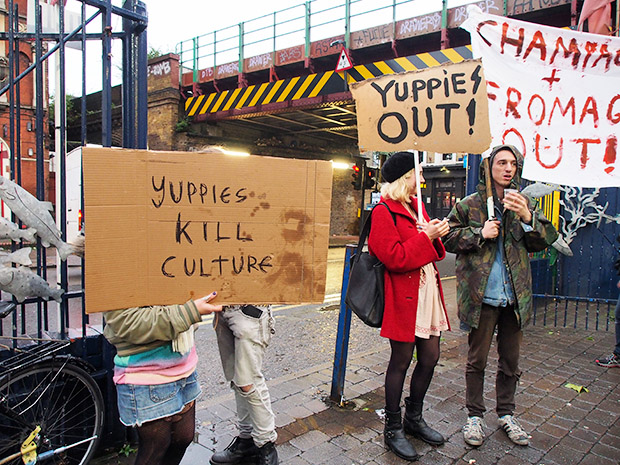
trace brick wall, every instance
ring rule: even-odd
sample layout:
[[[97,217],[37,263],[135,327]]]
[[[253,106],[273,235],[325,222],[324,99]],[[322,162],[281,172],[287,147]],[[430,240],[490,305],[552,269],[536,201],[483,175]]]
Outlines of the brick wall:
[[[215,126],[202,125],[193,129],[191,135],[184,132],[177,133],[175,130],[177,123],[181,120],[184,113],[178,85],[178,72],[179,68],[178,55],[169,54],[149,60],[148,83],[148,123],[149,127],[148,138],[149,150],[195,150],[207,145],[212,145],[216,141],[223,138],[234,139],[234,135],[223,134],[222,129]],[[359,234],[359,220],[357,216],[357,212],[360,205],[360,191],[355,191],[351,184],[353,171],[336,169],[333,174],[330,235],[342,236],[355,235]],[[369,192],[366,198],[371,198]]]
[[[351,175],[353,171],[336,169],[333,174],[330,234],[339,236],[344,235],[357,235],[359,231],[357,212],[360,205],[360,198],[361,191],[354,190],[351,184],[352,179]]]
[[[148,147],[152,150],[177,150],[176,145],[175,129],[183,112],[181,106],[181,97],[179,93],[179,57],[174,54],[169,54],[149,60],[147,84],[148,92]]]

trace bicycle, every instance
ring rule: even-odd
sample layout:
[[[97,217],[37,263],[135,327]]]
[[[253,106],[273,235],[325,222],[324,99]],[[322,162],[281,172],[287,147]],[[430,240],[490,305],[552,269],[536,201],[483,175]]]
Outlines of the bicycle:
[[[66,465],[86,465],[95,453],[102,432],[104,417],[104,407],[102,393],[80,359],[67,354],[63,351],[72,343],[68,340],[49,340],[21,349],[12,349],[10,357],[0,361],[0,465],[11,464],[33,464],[41,462]],[[9,315],[16,306],[11,302],[0,302],[0,318]]]

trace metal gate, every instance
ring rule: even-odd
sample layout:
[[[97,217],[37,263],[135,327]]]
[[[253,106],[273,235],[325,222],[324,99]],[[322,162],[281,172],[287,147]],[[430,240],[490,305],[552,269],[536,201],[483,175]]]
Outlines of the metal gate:
[[[620,255],[620,244],[617,240],[620,234],[620,188],[586,189],[562,186],[560,190],[543,202],[543,208],[550,219],[556,218],[554,223],[572,250],[573,256],[562,255],[550,247],[545,253],[533,258],[532,265],[535,313],[532,321],[536,324],[602,330],[613,328],[614,311],[618,296],[617,284],[619,277],[614,267],[614,263]]]
[[[550,247],[543,252],[531,255],[534,310],[531,324],[603,330],[607,331],[614,328],[614,311],[619,291],[616,285],[620,278],[613,265],[620,256],[620,200],[620,188],[591,189],[558,186],[557,190],[537,200],[547,217],[551,220],[571,249],[573,256],[562,255],[556,248]],[[469,155],[467,166],[467,194],[473,193],[478,183],[481,156]]]
[[[73,118],[72,124],[81,126],[81,145],[87,145],[86,96],[88,83],[99,82],[101,94],[100,137],[95,142],[106,147],[112,146],[112,84],[113,69],[122,68],[122,147],[144,149],[147,145],[147,16],[144,1],[126,0],[121,7],[113,5],[111,0],[80,0],[79,10],[70,10],[59,0],[0,0],[0,96],[1,146],[0,173],[28,191],[40,201],[53,201],[56,221],[62,241],[66,240],[66,155],[68,118]],[[53,288],[57,286],[64,291],[59,303],[29,296],[19,304],[18,310],[0,321],[0,360],[23,345],[39,343],[51,339],[73,340],[69,350],[93,367],[92,377],[97,380],[106,398],[106,407],[114,406],[111,378],[112,352],[101,334],[101,315],[90,316],[85,313],[83,259],[72,256],[62,262],[51,249],[44,247],[38,233],[36,240],[13,239],[2,242],[7,253],[30,245],[36,250],[36,262],[29,267]],[[81,106],[68,115],[67,76],[81,76]],[[3,204],[1,213],[21,231],[26,226]],[[122,63],[113,64],[113,44],[119,44],[122,49]],[[107,423],[109,436],[116,420],[116,413],[112,407]],[[93,76],[90,70],[100,65],[101,73]],[[12,296],[2,291],[0,300],[10,300]]]

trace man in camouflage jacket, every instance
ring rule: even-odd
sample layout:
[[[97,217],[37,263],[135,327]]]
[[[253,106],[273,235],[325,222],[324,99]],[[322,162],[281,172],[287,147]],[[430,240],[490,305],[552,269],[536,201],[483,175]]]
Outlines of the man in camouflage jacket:
[[[529,253],[543,250],[557,239],[558,233],[550,222],[536,206],[533,200],[516,192],[505,193],[503,189],[518,189],[520,182],[524,157],[514,146],[503,145],[494,148],[489,158],[493,196],[494,218],[489,218],[487,207],[486,174],[482,164],[477,191],[458,202],[448,216],[450,231],[443,239],[446,250],[457,254],[456,262],[458,313],[463,328],[469,330],[468,343],[468,359],[466,371],[466,402],[469,418],[463,430],[465,440],[469,445],[480,446],[484,439],[482,416],[485,411],[483,396],[484,388],[484,373],[493,336],[496,329],[499,361],[496,380],[497,410],[499,422],[513,442],[520,445],[528,445],[528,436],[513,418],[515,406],[514,397],[520,373],[518,362],[523,328],[529,321],[532,310],[532,286]]]

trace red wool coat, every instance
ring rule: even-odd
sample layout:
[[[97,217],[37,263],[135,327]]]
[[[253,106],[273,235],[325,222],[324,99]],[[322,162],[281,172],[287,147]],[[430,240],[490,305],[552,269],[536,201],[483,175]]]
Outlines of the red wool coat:
[[[395,223],[388,209],[380,205],[373,210],[371,228],[368,242],[370,253],[378,258],[385,266],[385,302],[383,322],[380,335],[389,339],[405,342],[414,342],[420,277],[420,268],[429,263],[441,260],[445,257],[445,249],[440,239],[430,240],[427,235],[417,229],[417,223],[400,202],[382,198],[381,201],[386,203],[395,216]],[[440,296],[445,311],[445,305],[441,283],[438,277]],[[417,202],[412,197],[411,206],[415,212],[417,208]],[[424,219],[430,220],[423,206]]]

